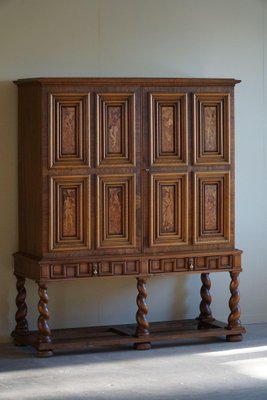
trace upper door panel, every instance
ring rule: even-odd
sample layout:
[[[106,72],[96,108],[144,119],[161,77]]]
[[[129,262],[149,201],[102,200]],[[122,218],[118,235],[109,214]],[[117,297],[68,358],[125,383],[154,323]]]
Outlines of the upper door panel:
[[[49,167],[53,168],[62,167],[60,168],[77,167],[89,167],[90,157],[89,159],[90,149],[90,126],[89,122],[90,110],[90,97],[89,93],[81,93],[69,92],[67,93],[53,93],[49,94],[49,111],[50,115],[49,122]]]
[[[135,93],[99,93],[96,97],[96,138],[97,142],[96,147],[96,163],[97,167],[105,167],[109,166],[116,167],[123,167],[136,166],[135,153],[136,148],[135,143]]]
[[[178,93],[151,93],[149,96],[149,126],[150,148],[150,166],[172,166],[187,165],[187,139],[188,135],[187,130],[187,95]]]
[[[198,93],[193,95],[193,112],[194,116],[193,120],[194,126],[194,165],[212,165],[216,164],[221,165],[230,163],[230,95],[227,93]]]

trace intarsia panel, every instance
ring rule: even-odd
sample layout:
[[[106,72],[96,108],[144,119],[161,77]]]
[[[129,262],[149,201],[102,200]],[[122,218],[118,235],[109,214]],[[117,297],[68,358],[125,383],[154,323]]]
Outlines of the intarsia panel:
[[[151,165],[179,165],[187,163],[187,100],[186,94],[172,93],[154,93],[150,95],[150,114],[149,118],[150,122],[150,161]]]
[[[88,217],[90,208],[89,191],[89,177],[65,177],[56,177],[50,178],[50,250],[66,250],[90,249],[90,220]]]
[[[97,116],[96,122],[97,146],[97,166],[103,166],[111,165],[116,166],[135,166],[135,143],[136,137],[135,114],[135,93],[104,93],[102,94],[97,94],[97,108],[96,112]]]
[[[97,248],[110,248],[133,247],[136,245],[136,189],[135,175],[125,175],[121,176],[109,175],[99,175],[97,179]]]
[[[188,243],[187,242],[188,220],[187,190],[188,184],[188,179],[187,174],[179,173],[161,173],[157,174],[152,174],[150,182],[150,206],[150,220],[149,224],[150,230],[150,246],[157,246],[164,245],[176,246]]]
[[[89,166],[89,156],[90,132],[89,117],[90,113],[89,109],[90,101],[89,94],[66,93],[62,94],[51,94],[49,98],[50,103],[49,138],[49,163],[50,167],[54,167]]]
[[[230,95],[227,93],[218,94],[214,93],[200,93],[194,95],[194,164],[228,164],[230,160]]]
[[[204,172],[195,174],[194,209],[194,241],[196,244],[205,242],[209,243],[216,242],[228,242],[230,237],[230,185],[229,172]]]

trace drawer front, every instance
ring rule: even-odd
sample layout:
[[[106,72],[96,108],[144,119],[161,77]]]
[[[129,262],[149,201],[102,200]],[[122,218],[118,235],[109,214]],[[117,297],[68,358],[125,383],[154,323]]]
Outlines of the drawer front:
[[[50,279],[70,279],[82,277],[88,277],[92,276],[92,267],[91,263],[87,263],[85,262],[83,263],[55,264],[50,265],[49,267],[49,271]]]
[[[76,263],[62,264],[58,263],[44,266],[42,268],[42,278],[46,278],[56,280],[91,277],[102,276],[120,276],[135,275],[139,275],[141,270],[139,260],[130,260],[126,262],[124,261],[112,261],[90,262]]]
[[[136,276],[141,275],[167,273],[183,273],[213,271],[228,271],[241,269],[241,254],[230,254],[216,255],[188,257],[170,257],[136,260],[134,259],[125,261],[121,260],[80,262],[76,263],[57,263],[42,265],[41,272],[41,278],[45,280],[59,280],[94,277]]]
[[[105,261],[98,263],[96,263],[95,268],[97,265],[97,274],[96,272],[93,274],[100,276],[112,276],[133,275],[139,275],[140,273],[140,262],[137,260],[126,261]]]
[[[181,272],[187,272],[213,270],[230,270],[234,266],[233,261],[233,255],[215,255],[213,256],[190,257],[178,258],[174,258],[154,259],[149,261],[149,273],[154,274],[160,273]]]

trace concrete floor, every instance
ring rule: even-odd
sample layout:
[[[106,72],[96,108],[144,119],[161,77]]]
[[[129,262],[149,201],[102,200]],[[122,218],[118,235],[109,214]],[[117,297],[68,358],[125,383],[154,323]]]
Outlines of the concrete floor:
[[[52,358],[42,359],[35,358],[32,349],[21,347],[17,348],[10,344],[0,344],[0,399],[9,400],[18,399],[51,400],[64,399],[68,400],[85,399],[131,400],[140,399],[167,400],[171,399],[180,400],[198,399],[219,400],[267,400],[267,324],[255,324],[246,326],[247,332],[242,343],[229,343],[221,338],[154,345],[151,351],[136,351],[129,347],[123,347],[95,349],[82,352],[61,352]]]

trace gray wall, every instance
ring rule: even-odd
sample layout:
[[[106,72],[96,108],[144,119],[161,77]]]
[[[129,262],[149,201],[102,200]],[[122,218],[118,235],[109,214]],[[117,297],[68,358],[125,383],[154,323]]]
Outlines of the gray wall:
[[[266,240],[267,210],[266,154],[267,144],[266,76],[267,56],[267,2],[260,0],[38,0],[0,0],[0,194],[1,223],[0,231],[0,340],[7,340],[13,326],[15,283],[12,273],[12,253],[17,250],[17,90],[11,81],[18,78],[38,76],[120,76],[227,77],[242,79],[242,83],[236,87],[236,246],[244,250],[243,267],[240,289],[241,293],[242,319],[244,323],[267,322],[267,298],[266,294],[267,272],[267,244]],[[50,291],[51,327],[134,321],[136,292],[134,279],[112,281],[107,279],[100,282],[96,280],[52,285]],[[149,320],[162,320],[172,318],[195,317],[198,312],[200,280],[198,276],[188,277],[158,277],[150,281],[148,288]],[[212,276],[213,312],[219,318],[226,319],[228,314],[229,278],[227,274],[216,274]],[[28,304],[31,311],[30,325],[35,328],[37,292],[35,282],[28,282]]]

